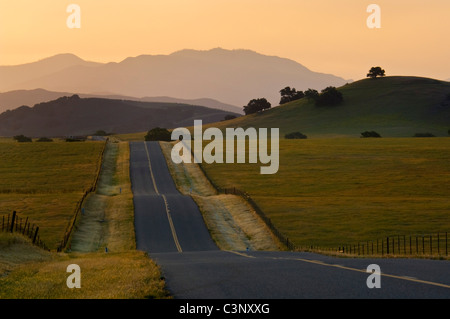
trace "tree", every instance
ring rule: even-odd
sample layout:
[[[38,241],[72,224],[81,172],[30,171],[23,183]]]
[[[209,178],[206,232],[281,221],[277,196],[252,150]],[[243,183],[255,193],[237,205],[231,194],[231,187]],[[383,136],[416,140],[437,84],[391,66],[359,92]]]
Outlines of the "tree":
[[[161,128],[157,127],[150,130],[145,137],[145,140],[148,141],[171,141],[171,133],[165,128]]]
[[[259,98],[261,99],[254,99],[250,101],[247,105],[248,106],[244,106],[244,111],[246,115],[247,115],[263,111],[266,109],[267,109],[271,108],[271,104],[264,98]]]
[[[308,100],[312,100],[316,101],[317,97],[318,99],[319,93],[317,90],[312,89],[308,89],[308,90],[304,92],[305,96]]]
[[[19,136],[14,136],[14,139],[19,142],[21,143],[26,142],[32,142],[32,139],[29,137],[27,137],[23,135],[17,135]]]
[[[342,93],[338,91],[335,87],[330,86],[322,90],[320,94],[316,97],[315,102],[316,106],[332,106],[337,105],[343,102],[343,97]]]
[[[384,77],[385,75],[385,70],[378,66],[379,67],[372,67],[367,75],[367,77],[369,77],[373,79],[377,77],[377,76]]]
[[[293,101],[303,98],[305,95],[303,91],[298,91],[294,88],[286,87],[280,91],[281,96],[280,105]]]

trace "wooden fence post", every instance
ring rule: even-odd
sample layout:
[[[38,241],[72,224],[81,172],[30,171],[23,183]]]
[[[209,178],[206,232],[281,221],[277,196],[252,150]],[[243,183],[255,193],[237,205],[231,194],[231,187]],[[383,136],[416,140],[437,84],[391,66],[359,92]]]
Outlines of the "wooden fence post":
[[[14,223],[16,216],[16,211],[13,211],[11,222],[11,226],[10,231],[12,234],[14,230]]]
[[[32,243],[33,241],[33,244],[35,244],[38,232],[39,231],[39,227],[37,225],[34,236]]]

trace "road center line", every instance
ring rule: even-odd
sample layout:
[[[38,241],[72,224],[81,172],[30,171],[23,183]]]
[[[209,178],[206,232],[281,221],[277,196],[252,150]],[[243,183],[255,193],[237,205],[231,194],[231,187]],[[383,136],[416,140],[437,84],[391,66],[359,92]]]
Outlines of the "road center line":
[[[164,200],[166,209],[166,212],[169,223],[174,241],[177,248],[178,252],[182,252],[181,246],[180,246],[173,222],[170,214],[170,210],[169,209],[167,200],[165,195],[161,195]]]
[[[147,156],[148,162],[148,164],[152,181],[155,191],[158,194],[156,195],[160,195],[157,187],[153,172],[151,162],[149,153],[148,149],[147,144],[145,141],[144,144]]]
[[[340,265],[334,264],[330,264],[320,261],[301,258],[296,258],[274,257],[261,257],[263,258],[274,259],[278,259],[300,261],[310,263],[327,267],[330,267],[342,269],[369,274],[365,269],[359,269]],[[398,279],[419,283],[424,284],[436,286],[450,289],[450,285],[428,281],[417,279],[412,277],[404,276],[393,275],[384,273],[379,274],[382,276]],[[248,258],[256,258],[258,257],[251,256],[244,253],[240,253],[229,251],[229,252]]]
[[[149,153],[148,149],[147,144],[145,141],[144,144],[147,156],[150,174],[155,191],[157,195],[162,197],[164,201],[166,213],[171,231],[174,242],[177,249],[181,254],[182,250],[182,249],[179,242],[170,212],[167,199],[165,195],[159,193],[154,176],[153,172]]]

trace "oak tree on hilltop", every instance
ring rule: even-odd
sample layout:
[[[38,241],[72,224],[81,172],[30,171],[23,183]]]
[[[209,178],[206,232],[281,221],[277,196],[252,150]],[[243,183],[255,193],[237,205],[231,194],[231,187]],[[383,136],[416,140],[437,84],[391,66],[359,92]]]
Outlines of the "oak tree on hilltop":
[[[367,75],[367,77],[369,77],[373,79],[379,76],[382,77],[386,76],[385,75],[385,70],[378,66],[379,67],[372,67]]]

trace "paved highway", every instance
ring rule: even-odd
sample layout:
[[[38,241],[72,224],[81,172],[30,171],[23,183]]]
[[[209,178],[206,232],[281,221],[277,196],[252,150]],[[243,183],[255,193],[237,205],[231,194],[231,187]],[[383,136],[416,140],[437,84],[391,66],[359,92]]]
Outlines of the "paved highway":
[[[403,299],[418,298],[450,298],[450,262],[438,260],[343,258],[334,258],[317,254],[294,252],[231,252],[219,250],[210,237],[198,208],[190,197],[182,195],[177,191],[158,143],[152,142],[130,142],[130,169],[135,208],[135,220],[137,248],[146,252],[161,266],[168,288],[175,298],[188,299],[306,299],[313,298],[364,299],[369,298],[386,299],[399,298]],[[367,280],[371,274],[367,272],[367,267],[372,264],[376,264],[381,268],[380,288],[368,288]]]

